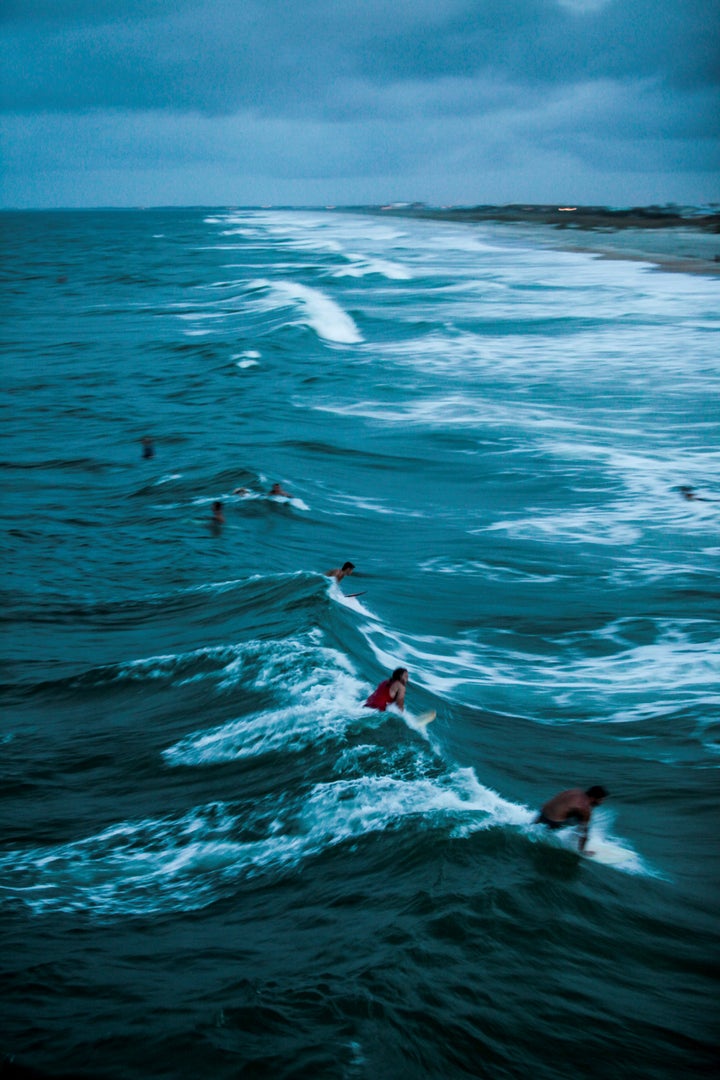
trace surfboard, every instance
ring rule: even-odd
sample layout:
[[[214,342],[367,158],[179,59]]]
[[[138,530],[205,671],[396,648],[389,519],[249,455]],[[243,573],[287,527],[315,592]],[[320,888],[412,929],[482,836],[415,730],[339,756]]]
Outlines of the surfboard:
[[[415,723],[424,727],[433,721],[436,717],[436,710],[430,710],[420,714],[414,718]]]

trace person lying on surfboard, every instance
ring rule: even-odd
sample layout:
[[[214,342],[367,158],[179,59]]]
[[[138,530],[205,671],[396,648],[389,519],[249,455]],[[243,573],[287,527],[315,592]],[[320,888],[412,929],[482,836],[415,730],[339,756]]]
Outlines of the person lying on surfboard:
[[[390,678],[382,681],[364,703],[364,707],[374,708],[380,711],[385,711],[388,705],[394,703],[400,710],[404,710],[405,689],[408,682],[408,670],[402,667],[394,670]]]
[[[595,785],[584,791],[579,788],[566,790],[558,794],[543,805],[539,814],[534,823],[544,825],[552,830],[574,825],[580,825],[579,851],[584,853],[588,837],[588,828],[593,809],[602,803],[609,794],[603,786]],[[594,854],[588,850],[587,855]]]

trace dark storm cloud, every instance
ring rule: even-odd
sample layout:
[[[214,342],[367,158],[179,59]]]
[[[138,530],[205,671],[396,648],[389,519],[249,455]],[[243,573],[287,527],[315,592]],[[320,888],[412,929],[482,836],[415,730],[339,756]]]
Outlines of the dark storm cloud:
[[[5,44],[4,107],[9,110],[167,109],[215,114],[247,109],[274,115],[314,115],[336,107],[338,93],[348,111],[354,107],[347,87],[384,87],[398,83],[436,84],[448,79],[483,79],[543,90],[580,80],[655,78],[666,86],[691,90],[718,81],[717,0],[564,0],[432,0],[307,0],[295,3],[284,0],[129,0],[6,0],[3,11]]]
[[[162,203],[370,202],[409,198],[440,202],[581,201],[612,203],[717,200],[719,90],[716,0],[124,0],[6,0],[0,9],[5,55],[1,69],[4,142],[3,200],[10,205],[115,205]]]

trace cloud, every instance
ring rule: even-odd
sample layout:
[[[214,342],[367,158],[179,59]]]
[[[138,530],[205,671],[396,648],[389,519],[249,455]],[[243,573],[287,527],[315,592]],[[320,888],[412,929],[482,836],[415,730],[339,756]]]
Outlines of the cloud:
[[[5,0],[2,13],[5,47],[2,81],[6,157],[5,202],[85,199],[94,202],[382,201],[395,196],[452,202],[543,201],[550,189],[583,199],[563,185],[572,178],[594,192],[612,174],[616,195],[608,189],[605,201],[677,200],[681,182],[687,186],[687,202],[711,198],[718,184],[710,178],[718,163],[720,96],[715,30],[716,0],[442,0],[302,0],[68,0]],[[625,162],[629,182],[619,183]]]
[[[251,107],[268,114],[318,114],[331,104],[337,79],[380,85],[419,78],[431,85],[442,78],[487,76],[539,87],[587,76],[608,77],[653,76],[678,86],[701,85],[718,79],[718,61],[712,30],[717,11],[713,0],[634,0],[630,5],[616,0],[513,0],[444,0],[443,5],[423,0],[331,0],[308,0],[294,4],[279,0],[129,0],[121,5],[87,0],[12,0],[5,14],[5,103],[8,110],[112,108],[159,108],[216,113]]]

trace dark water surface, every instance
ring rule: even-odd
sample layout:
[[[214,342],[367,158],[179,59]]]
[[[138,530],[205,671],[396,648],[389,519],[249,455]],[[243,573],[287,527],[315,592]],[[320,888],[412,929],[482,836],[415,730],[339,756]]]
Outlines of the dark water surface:
[[[707,1072],[717,1052],[720,553],[718,282],[529,246],[495,228],[299,211],[201,210],[4,214],[3,522],[2,823],[0,854],[1,1053],[44,1073],[106,1078],[433,1078],[678,1077]],[[596,783],[612,791],[593,819],[589,858],[578,858],[574,836],[533,827],[537,806],[561,788]],[[405,717],[361,708],[370,689],[398,664],[410,669]],[[358,569],[338,587],[323,574],[348,558]],[[212,501],[223,500],[225,524],[210,524]],[[692,484],[708,501],[684,500],[681,485]],[[413,718],[432,708],[438,718],[425,730]],[[154,457],[142,459],[142,436],[154,438]],[[291,498],[266,496],[278,480]]]

